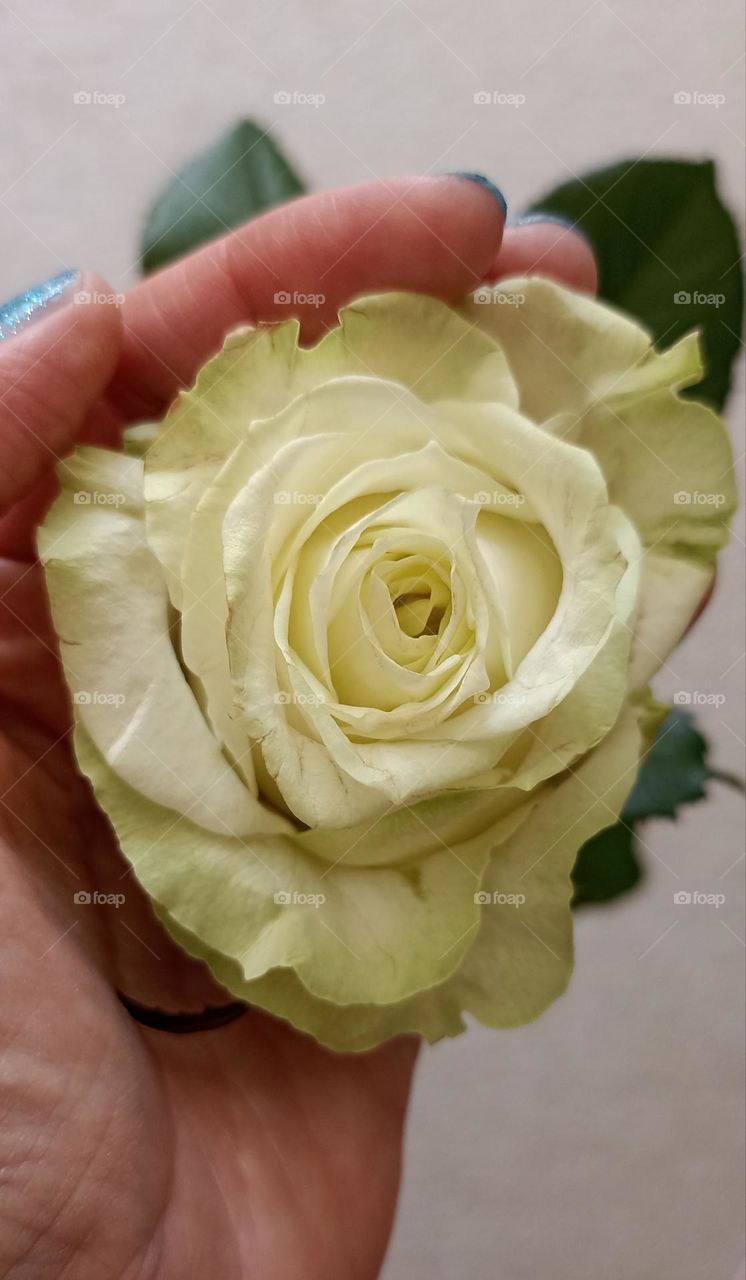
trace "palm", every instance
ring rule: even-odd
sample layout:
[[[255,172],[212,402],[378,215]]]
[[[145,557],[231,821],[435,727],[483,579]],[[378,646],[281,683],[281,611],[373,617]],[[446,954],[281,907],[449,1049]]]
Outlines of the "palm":
[[[65,733],[65,697],[44,616],[44,601],[38,572],[5,561],[0,626],[0,693],[9,728],[0,746],[0,855],[3,861],[2,925],[11,959],[0,1015],[6,1052],[0,1072],[0,1091],[14,1122],[4,1128],[0,1160],[7,1172],[0,1221],[0,1262],[3,1274],[151,1280],[212,1274],[231,1280],[251,1275],[276,1280],[366,1279],[377,1275],[390,1226],[398,1180],[401,1121],[415,1048],[406,1040],[358,1057],[333,1055],[265,1015],[253,1011],[223,1028],[183,1037],[144,1029],[128,1016],[114,993],[117,986],[146,1004],[195,1009],[227,999],[200,966],[184,957],[163,933],[121,861],[107,829],[74,769]],[[119,908],[74,903],[76,891],[126,894]]]

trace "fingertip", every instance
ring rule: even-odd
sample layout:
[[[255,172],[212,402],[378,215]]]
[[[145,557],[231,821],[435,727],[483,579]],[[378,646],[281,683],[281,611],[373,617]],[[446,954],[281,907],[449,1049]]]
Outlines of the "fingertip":
[[[40,307],[0,348],[0,461],[6,469],[0,484],[0,510],[4,511],[24,497],[46,472],[50,473],[56,460],[67,453],[79,437],[89,411],[103,391],[117,366],[123,339],[118,297],[98,275],[71,273],[65,292],[54,299],[54,306]]]
[[[4,369],[15,363],[21,367],[31,359],[36,362],[38,355],[31,356],[31,352],[49,351],[60,342],[67,331],[75,328],[87,348],[92,338],[103,354],[121,331],[119,303],[123,296],[113,293],[110,286],[99,276],[89,271],[66,270],[20,294],[0,309],[0,353]],[[65,355],[72,354],[69,347]]]
[[[454,279],[447,295],[452,297],[471,289],[483,281],[486,273],[498,254],[503,239],[507,210],[505,198],[497,185],[481,173],[455,172],[427,179],[418,179],[418,186],[426,191],[428,185],[433,193],[432,219],[436,229],[438,216],[443,220],[443,235],[452,234],[457,228],[459,244],[459,260],[454,265]]]
[[[498,206],[504,224],[507,218],[507,203],[501,189],[490,179],[481,173],[461,171],[455,171],[450,176],[474,184],[489,194]]]
[[[487,278],[492,281],[518,275],[542,275],[586,293],[595,294],[598,282],[597,264],[591,243],[579,228],[558,218],[538,214],[531,215],[507,226],[500,249],[490,268]]]

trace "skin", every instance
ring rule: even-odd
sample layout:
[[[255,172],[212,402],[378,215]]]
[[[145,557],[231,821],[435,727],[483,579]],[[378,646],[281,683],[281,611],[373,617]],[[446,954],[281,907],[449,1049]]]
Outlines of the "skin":
[[[583,239],[549,222],[505,231],[495,200],[480,186],[452,178],[395,180],[309,197],[251,223],[133,289],[122,304],[63,305],[0,346],[0,782],[0,930],[4,952],[0,976],[0,1273],[9,1280],[183,1280],[212,1275],[224,1280],[371,1280],[378,1275],[391,1228],[399,1181],[402,1132],[418,1042],[407,1036],[361,1055],[336,1055],[256,1009],[220,1029],[179,1036],[145,1028],[130,1017],[116,996],[117,987],[143,1003],[173,1010],[198,1010],[230,998],[165,936],[122,861],[106,822],[74,768],[67,739],[70,714],[34,551],[33,528],[54,493],[53,465],[78,439],[113,445],[124,422],[158,416],[234,325],[288,317],[290,308],[273,303],[277,290],[325,294],[324,307],[299,309],[305,339],[312,340],[334,319],[336,306],[357,294],[388,288],[412,289],[454,299],[486,279],[535,270],[587,291],[596,286],[593,258]],[[119,908],[77,904],[75,893],[95,890],[126,895]],[[110,295],[106,283],[87,274],[77,288]]]

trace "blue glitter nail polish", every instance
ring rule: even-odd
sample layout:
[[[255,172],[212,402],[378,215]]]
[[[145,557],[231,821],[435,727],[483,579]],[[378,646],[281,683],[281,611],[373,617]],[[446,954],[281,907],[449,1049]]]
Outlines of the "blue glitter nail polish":
[[[498,187],[486,177],[478,173],[466,172],[454,172],[449,175],[464,180],[470,181],[486,190],[495,200],[500,208],[504,220],[507,215],[507,203],[502,193]]]
[[[24,329],[29,322],[45,313],[65,292],[78,277],[77,270],[66,270],[12,298],[0,308],[0,340],[8,339]]]

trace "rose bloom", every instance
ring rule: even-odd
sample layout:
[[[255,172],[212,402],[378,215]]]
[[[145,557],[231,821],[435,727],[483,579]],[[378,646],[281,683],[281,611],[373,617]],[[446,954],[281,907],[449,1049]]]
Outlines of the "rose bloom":
[[[393,294],[365,298],[341,310],[338,325],[311,349],[299,346],[297,321],[235,332],[158,425],[132,429],[123,453],[82,446],[60,468],[62,490],[41,531],[40,548],[75,715],[75,754],[166,929],[236,996],[269,1010],[336,1049],[363,1049],[406,1030],[434,1039],[462,1031],[464,1012],[495,1028],[535,1018],[565,987],[572,969],[571,868],[581,843],[616,820],[662,712],[646,690],[707,592],[733,503],[728,440],[716,414],[677,392],[702,374],[695,334],[659,355],[642,327],[606,306],[546,280],[509,280],[454,309],[425,296]]]

